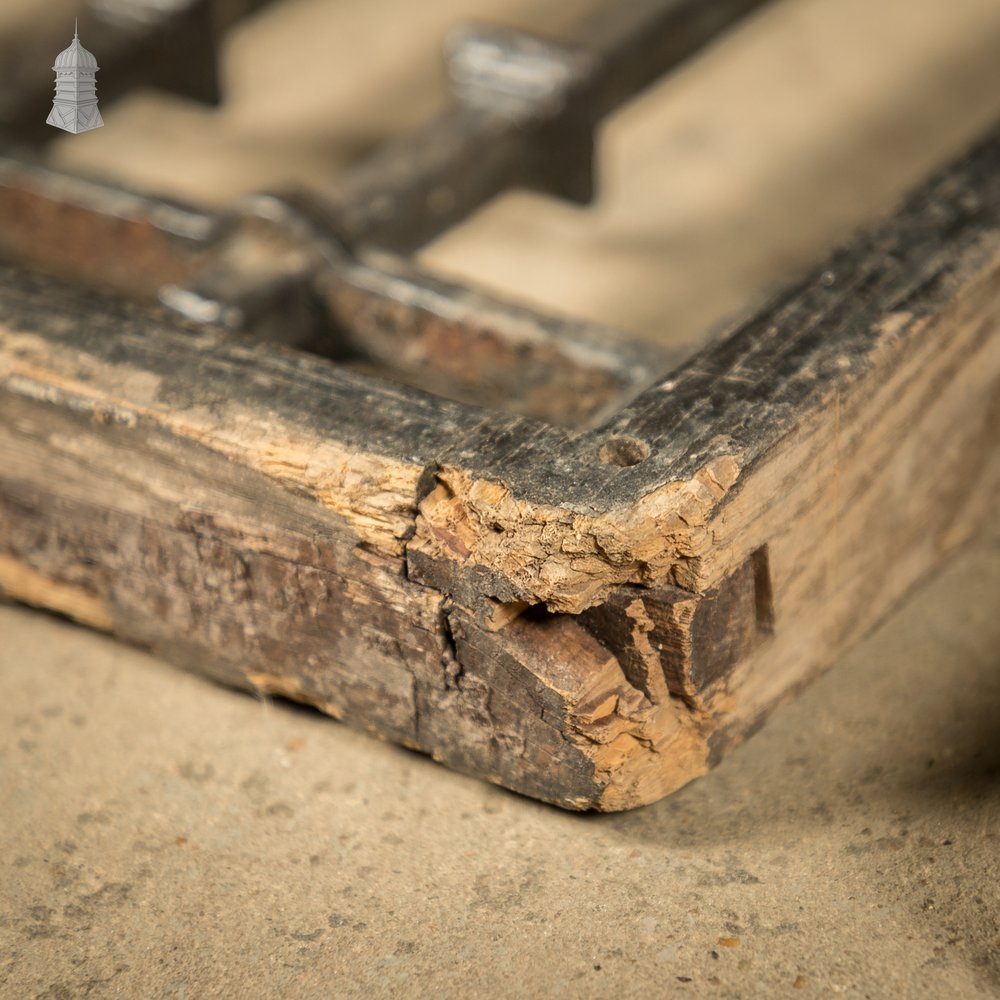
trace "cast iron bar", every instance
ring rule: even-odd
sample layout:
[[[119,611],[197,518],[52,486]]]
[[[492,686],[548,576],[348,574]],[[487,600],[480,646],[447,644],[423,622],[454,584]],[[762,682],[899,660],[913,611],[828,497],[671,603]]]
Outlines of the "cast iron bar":
[[[503,29],[464,26],[451,37],[447,52],[454,99],[453,106],[420,130],[389,143],[362,164],[319,194],[337,229],[348,245],[372,244],[405,253],[418,249],[508,187],[529,186],[586,203],[592,195],[594,133],[599,120],[768,0],[617,0],[580,24],[570,45],[557,44]]]

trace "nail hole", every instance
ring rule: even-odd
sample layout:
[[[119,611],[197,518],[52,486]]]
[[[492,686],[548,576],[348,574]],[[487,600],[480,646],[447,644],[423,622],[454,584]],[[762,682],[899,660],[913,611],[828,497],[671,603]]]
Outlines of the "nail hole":
[[[650,447],[645,443],[633,437],[625,436],[618,436],[608,439],[601,447],[599,453],[601,460],[607,464],[622,467],[628,467],[636,465],[645,460],[650,455]]]

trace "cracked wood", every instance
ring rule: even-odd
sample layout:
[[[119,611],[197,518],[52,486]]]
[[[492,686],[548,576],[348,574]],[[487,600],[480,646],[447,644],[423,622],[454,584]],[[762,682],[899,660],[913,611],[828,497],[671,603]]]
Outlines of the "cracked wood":
[[[0,591],[122,635],[225,682],[293,697],[466,771],[569,808],[621,809],[652,801],[700,774],[779,702],[870,628],[951,549],[972,537],[1000,484],[1000,140],[994,137],[749,323],[710,346],[599,428],[574,431],[382,384],[318,358],[179,323],[160,313],[5,268],[0,275]]]

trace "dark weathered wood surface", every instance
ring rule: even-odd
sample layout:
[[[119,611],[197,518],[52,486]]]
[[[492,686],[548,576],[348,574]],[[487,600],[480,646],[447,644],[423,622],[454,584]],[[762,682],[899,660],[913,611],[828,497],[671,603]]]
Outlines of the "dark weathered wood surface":
[[[1000,480],[1000,140],[993,138],[748,324],[710,346],[599,428],[575,431],[380,384],[322,359],[262,344],[7,268],[0,274],[0,587],[8,596],[64,612],[233,684],[286,694],[476,774],[569,808],[621,809],[655,799],[700,773],[772,707],[873,624],[950,549],[971,537]]]

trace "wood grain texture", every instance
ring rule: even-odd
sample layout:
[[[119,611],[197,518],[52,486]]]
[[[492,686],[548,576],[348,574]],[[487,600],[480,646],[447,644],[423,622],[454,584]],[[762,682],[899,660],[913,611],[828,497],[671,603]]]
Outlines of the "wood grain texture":
[[[1000,140],[993,138],[748,324],[710,346],[600,428],[575,431],[380,384],[318,358],[179,323],[168,316],[9,269],[0,272],[0,586],[9,597],[52,608],[123,636],[231,684],[288,695],[474,774],[567,808],[623,809],[654,800],[701,773],[773,707],[874,624],[953,547],[970,538],[1000,485]]]

